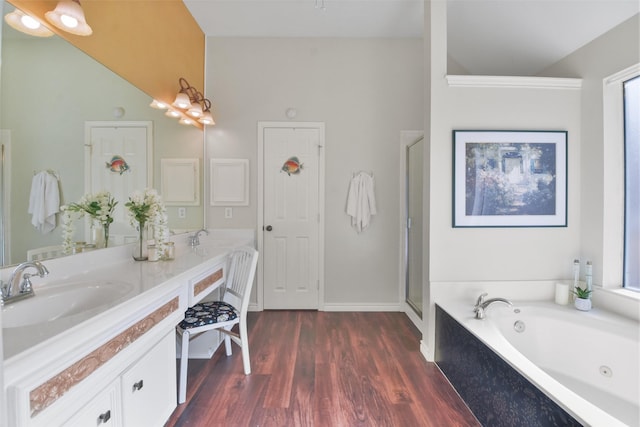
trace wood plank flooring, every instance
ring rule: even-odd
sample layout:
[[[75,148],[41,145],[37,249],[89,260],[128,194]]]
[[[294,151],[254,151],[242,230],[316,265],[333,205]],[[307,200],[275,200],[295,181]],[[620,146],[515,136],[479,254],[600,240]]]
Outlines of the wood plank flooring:
[[[357,313],[302,311],[265,311],[248,313],[252,375],[244,376],[240,351],[234,344],[232,357],[225,357],[223,345],[210,360],[189,360],[187,403],[178,406],[165,427],[227,426],[250,427],[337,427],[368,426],[400,427],[431,426],[439,427],[480,425],[435,365],[425,361],[419,350],[419,332],[403,313]]]

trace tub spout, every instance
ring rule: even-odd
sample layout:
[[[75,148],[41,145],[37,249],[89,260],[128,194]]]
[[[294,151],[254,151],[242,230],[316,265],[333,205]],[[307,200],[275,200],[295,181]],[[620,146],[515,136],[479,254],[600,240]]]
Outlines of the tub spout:
[[[496,302],[500,302],[505,303],[510,306],[513,306],[512,302],[506,299],[502,298],[492,298],[485,301],[485,297],[489,294],[484,293],[479,296],[475,306],[474,307],[475,319],[484,319],[486,311],[490,305]]]

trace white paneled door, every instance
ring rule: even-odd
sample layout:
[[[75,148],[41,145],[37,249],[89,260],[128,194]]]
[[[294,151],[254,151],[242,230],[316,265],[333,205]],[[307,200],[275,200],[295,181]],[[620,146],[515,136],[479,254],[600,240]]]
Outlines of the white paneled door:
[[[324,124],[281,124],[260,125],[262,149],[262,239],[263,303],[265,309],[319,309],[319,296],[321,284],[322,244],[321,240],[322,220],[321,216],[322,196],[322,150],[324,135]]]
[[[90,193],[106,190],[110,191],[113,196],[118,203],[114,213],[114,221],[110,227],[109,246],[135,241],[137,234],[129,223],[124,205],[128,200],[129,196],[136,190],[141,191],[148,187],[152,187],[152,127],[151,122],[85,122],[85,192]]]

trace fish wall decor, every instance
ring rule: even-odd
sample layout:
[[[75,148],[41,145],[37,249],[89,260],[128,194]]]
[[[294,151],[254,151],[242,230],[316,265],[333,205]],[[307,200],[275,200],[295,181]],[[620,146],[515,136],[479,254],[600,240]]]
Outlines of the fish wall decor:
[[[291,157],[285,161],[281,169],[281,171],[286,172],[290,177],[291,175],[292,174],[298,174],[303,168],[303,164],[299,161],[298,157],[294,156],[295,157]]]
[[[130,170],[130,168],[126,161],[119,155],[112,156],[111,162],[106,162],[106,168],[110,169],[111,172],[118,173],[121,175],[125,172]]]

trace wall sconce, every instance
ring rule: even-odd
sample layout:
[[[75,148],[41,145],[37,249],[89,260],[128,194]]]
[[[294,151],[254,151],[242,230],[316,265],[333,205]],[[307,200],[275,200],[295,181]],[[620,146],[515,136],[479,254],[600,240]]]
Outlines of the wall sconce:
[[[48,21],[60,29],[75,35],[85,36],[92,35],[92,28],[87,24],[82,7],[79,0],[60,0],[57,4],[54,10],[45,13],[45,16]]]
[[[54,33],[44,26],[42,24],[39,20],[25,13],[18,9],[15,10],[5,15],[5,22],[13,28],[29,35],[40,37],[49,37],[54,35]]]
[[[216,125],[211,112],[211,102],[202,95],[202,93],[188,83],[183,77],[179,79],[180,90],[176,96],[174,102],[170,105],[164,102],[154,99],[150,105],[152,108],[161,109],[167,109],[165,115],[175,118],[179,118],[179,123],[186,125],[196,125],[196,123],[200,123],[204,125]]]

